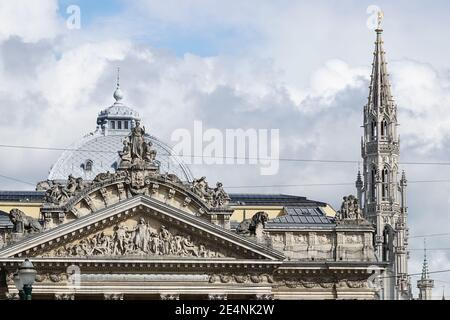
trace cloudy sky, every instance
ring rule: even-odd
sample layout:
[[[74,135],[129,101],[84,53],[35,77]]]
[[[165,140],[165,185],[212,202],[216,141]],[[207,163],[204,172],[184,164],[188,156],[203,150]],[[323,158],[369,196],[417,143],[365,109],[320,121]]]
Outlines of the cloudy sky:
[[[433,1],[433,6],[423,1],[300,1],[132,0],[78,0],[0,0],[0,144],[51,147],[66,147],[95,128],[95,119],[98,112],[111,104],[117,66],[121,66],[121,83],[126,103],[140,112],[147,130],[170,144],[172,131],[181,128],[192,130],[195,120],[202,121],[204,128],[280,129],[280,154],[281,158],[360,160],[362,109],[366,102],[375,35],[367,26],[368,6],[377,5],[385,12],[384,37],[394,96],[398,105],[401,141],[401,162],[450,162],[450,42],[445,40],[450,32],[450,6],[447,1]],[[206,175],[210,181],[222,180],[230,192],[270,192],[302,195],[339,207],[342,196],[355,192],[353,186],[358,164],[346,163],[281,162],[278,175],[262,176],[255,165],[196,165],[191,167],[196,176]],[[405,165],[400,166],[406,171],[409,182],[410,273],[421,272],[423,235],[450,232],[449,205],[450,182],[418,182],[450,179],[450,167],[445,165]],[[60,151],[15,149],[0,147],[0,175],[33,183],[46,178],[49,169],[59,155]],[[450,269],[450,236],[427,237],[431,270]],[[450,296],[450,272],[432,275],[436,281],[435,296],[441,297],[443,285]],[[31,185],[0,177],[0,190],[34,189]],[[73,4],[81,9],[81,28],[68,28],[71,13],[66,10]],[[323,184],[344,184],[325,186],[241,188],[247,186]]]

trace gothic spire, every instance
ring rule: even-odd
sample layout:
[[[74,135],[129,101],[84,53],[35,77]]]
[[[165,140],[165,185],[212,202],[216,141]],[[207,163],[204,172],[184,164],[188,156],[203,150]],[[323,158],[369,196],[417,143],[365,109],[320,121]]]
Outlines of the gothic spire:
[[[376,38],[371,78],[369,95],[368,100],[368,109],[373,111],[377,114],[381,111],[393,108],[393,98],[391,93],[390,84],[387,71],[385,53],[383,46],[382,34],[383,30],[381,27],[382,17],[383,17],[381,11],[378,16],[378,25],[375,30],[376,34]]]
[[[428,266],[426,254],[426,241],[424,238],[424,259],[423,263],[421,279],[423,280],[427,280],[429,277],[428,270]]]

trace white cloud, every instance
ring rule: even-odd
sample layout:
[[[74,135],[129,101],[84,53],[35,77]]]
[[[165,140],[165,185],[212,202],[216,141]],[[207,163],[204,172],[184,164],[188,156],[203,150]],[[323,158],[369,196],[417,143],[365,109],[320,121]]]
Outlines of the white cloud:
[[[0,41],[8,38],[12,36],[18,36],[26,42],[35,42],[44,39],[49,39],[53,38],[61,32],[62,22],[57,13],[58,5],[57,0],[2,0],[0,3]]]
[[[403,136],[408,138],[403,141],[409,146],[414,147],[418,153],[428,154],[435,149],[442,148],[450,133],[450,119],[449,115],[450,103],[449,79],[448,74],[440,74],[432,65],[409,60],[397,61],[390,66],[393,80],[393,87],[398,105],[402,113],[399,120],[402,125],[401,130]]]
[[[281,137],[281,155],[294,158],[358,159],[360,155],[360,141],[363,106],[367,101],[372,45],[364,31],[355,31],[365,35],[342,44],[344,36],[331,39],[327,35],[334,24],[329,10],[321,11],[321,7],[294,6],[292,10],[281,7],[271,12],[267,4],[260,6],[255,14],[249,15],[252,4],[225,6],[222,1],[214,6],[201,7],[207,2],[193,2],[173,10],[156,1],[152,15],[167,23],[177,23],[199,29],[204,25],[217,23],[225,27],[236,26],[245,30],[259,30],[267,41],[247,45],[248,51],[205,57],[189,53],[180,56],[148,45],[124,39],[123,35],[98,33],[88,27],[77,34],[59,34],[56,2],[31,3],[27,9],[22,1],[15,8],[12,1],[1,1],[0,6],[0,111],[0,138],[2,144],[13,144],[64,147],[95,128],[96,112],[112,103],[116,67],[120,65],[125,102],[138,109],[151,133],[167,141],[172,131],[182,127],[191,129],[194,119],[202,120],[206,126],[221,128],[279,128]],[[448,70],[409,59],[398,59],[388,65],[392,76],[393,92],[399,107],[400,132],[402,136],[402,160],[428,159],[449,161],[450,99],[448,87],[450,79]],[[294,163],[282,162],[278,175],[261,179],[258,168],[246,166],[197,166],[193,168],[197,175],[207,175],[209,181],[223,180],[224,186],[353,182],[357,165]],[[447,195],[450,191],[448,184],[410,184],[409,190],[411,234],[441,233],[449,228]],[[31,181],[43,179],[60,152],[0,149],[0,173]],[[339,206],[342,195],[355,192],[352,185],[336,187],[298,188],[235,189],[231,191],[275,192],[299,194]],[[450,170],[440,167],[407,166],[408,180],[442,179],[450,177]],[[450,259],[444,251],[430,253],[430,269],[444,268]],[[410,272],[420,272],[421,251],[413,251]],[[1,189],[24,188],[19,184],[2,180]],[[429,246],[450,247],[448,237]],[[411,247],[420,247],[420,240],[411,240]],[[353,25],[343,25],[346,34]],[[364,58],[354,59],[361,52],[365,53]],[[295,16],[301,11],[304,21]],[[386,47],[392,46],[392,41],[386,41]],[[29,21],[29,26],[17,21]],[[301,30],[313,30],[312,35]],[[180,2],[169,2],[174,6]]]

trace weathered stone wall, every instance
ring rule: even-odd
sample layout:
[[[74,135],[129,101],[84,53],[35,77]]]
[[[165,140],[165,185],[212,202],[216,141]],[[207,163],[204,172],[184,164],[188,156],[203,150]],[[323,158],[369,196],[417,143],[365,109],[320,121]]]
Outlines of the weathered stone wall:
[[[369,231],[337,231],[335,229],[326,231],[313,230],[297,231],[270,231],[269,234],[273,248],[282,252],[289,258],[294,260],[327,261],[375,261],[372,233]]]

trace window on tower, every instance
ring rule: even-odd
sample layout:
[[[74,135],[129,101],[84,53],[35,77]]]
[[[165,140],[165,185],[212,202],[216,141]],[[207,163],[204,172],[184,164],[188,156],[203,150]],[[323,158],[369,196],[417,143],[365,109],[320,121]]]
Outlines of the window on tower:
[[[371,124],[371,139],[372,141],[376,141],[377,139],[377,125],[376,121],[372,121]]]
[[[389,196],[389,173],[387,168],[384,168],[382,172],[382,200],[388,200]]]
[[[386,138],[388,135],[388,125],[386,120],[383,120],[381,124],[381,137]]]
[[[374,167],[371,171],[371,175],[370,192],[370,197],[371,201],[375,201],[376,195],[375,196],[376,186],[376,170]]]

